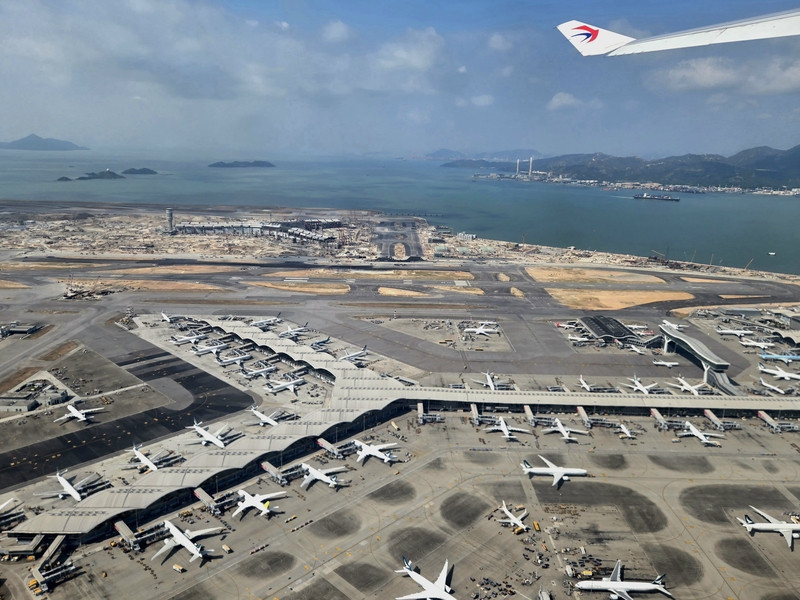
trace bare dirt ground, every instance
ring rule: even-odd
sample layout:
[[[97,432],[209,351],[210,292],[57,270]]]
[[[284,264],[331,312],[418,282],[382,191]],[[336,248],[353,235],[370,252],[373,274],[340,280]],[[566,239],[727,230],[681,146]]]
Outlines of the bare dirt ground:
[[[547,288],[545,291],[562,304],[570,308],[580,310],[617,310],[655,302],[682,300],[690,300],[695,297],[689,293],[679,292],[640,290],[597,290],[575,289]]]
[[[113,274],[136,275],[178,275],[191,274],[214,273],[237,271],[240,267],[232,266],[210,265],[197,265],[186,265],[163,267],[144,267],[124,269],[109,271],[107,272]]]
[[[275,272],[265,276],[274,277],[297,278],[315,278],[346,277],[360,279],[406,279],[429,280],[471,280],[475,278],[471,273],[464,271],[412,270],[348,271],[329,269],[304,269],[298,270]]]
[[[0,393],[5,393],[12,389],[42,369],[38,367],[27,367],[19,370],[14,373],[0,383]]]
[[[727,299],[742,299],[763,298],[770,296],[764,295],[751,295],[723,294],[719,294],[720,298]]]
[[[510,290],[511,295],[518,298],[524,298],[525,296],[524,292],[521,290],[515,287],[511,287]]]
[[[66,355],[74,349],[78,347],[78,342],[74,341],[69,341],[53,349],[39,357],[39,360],[46,361],[54,361]]]
[[[290,292],[323,295],[340,295],[350,293],[350,285],[333,283],[317,283],[285,282],[246,282],[250,285],[275,289]]]
[[[427,297],[430,295],[423,292],[414,291],[388,287],[378,287],[378,293],[383,296],[406,297]]]
[[[726,283],[726,281],[721,279],[713,279],[693,277],[683,277],[682,275],[681,279],[687,282],[692,283]]]
[[[497,276],[498,280],[502,282],[506,282],[510,281],[510,277],[507,275],[503,273],[498,273]]]
[[[452,292],[465,294],[476,295],[484,295],[484,291],[480,288],[472,287],[444,286],[435,286],[428,286],[437,290],[453,293]]]
[[[663,279],[652,275],[602,269],[560,268],[536,267],[527,267],[526,272],[538,282],[601,283],[613,282],[624,283],[665,283]]]
[[[11,281],[5,280],[0,280],[0,289],[26,289],[30,287],[27,285]]]
[[[229,292],[225,289],[214,285],[190,282],[148,280],[121,279],[115,280],[111,283],[101,282],[98,286],[98,290],[113,288],[126,288],[132,291],[186,292]],[[87,280],[75,280],[75,283],[87,287],[94,287],[94,281],[86,279]]]

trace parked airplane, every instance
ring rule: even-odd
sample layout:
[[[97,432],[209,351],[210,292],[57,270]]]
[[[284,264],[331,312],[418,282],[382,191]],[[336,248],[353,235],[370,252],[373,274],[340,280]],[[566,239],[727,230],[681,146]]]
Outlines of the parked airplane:
[[[217,342],[219,343],[202,346],[193,346],[191,350],[194,354],[200,356],[211,353],[217,353],[225,349],[229,348],[229,343]]]
[[[246,353],[241,355],[231,356],[223,359],[217,351],[216,359],[216,363],[221,366],[227,366],[233,364],[239,364],[240,366],[245,362],[252,359],[252,355]]]
[[[665,319],[662,322],[662,326],[666,326],[679,331],[681,330],[689,327],[688,325],[675,323],[669,321]]]
[[[484,429],[485,432],[502,432],[503,437],[508,440],[515,440],[518,438],[510,432],[530,433],[529,430],[513,427],[509,427],[503,417],[499,417],[497,420],[497,424]]]
[[[206,334],[191,334],[186,336],[172,336],[171,339],[172,343],[176,345],[181,345],[205,339],[209,336]]]
[[[218,527],[195,531],[193,532],[189,530],[182,531],[168,520],[164,520],[164,525],[171,536],[164,541],[164,546],[158,550],[151,559],[151,561],[162,554],[170,551],[178,547],[182,547],[189,551],[192,556],[190,562],[202,558],[212,551],[212,549],[205,550],[202,546],[194,543],[194,539],[219,532],[222,528]]]
[[[564,426],[560,419],[554,418],[552,424],[554,426],[542,430],[543,435],[544,434],[559,432],[565,442],[577,442],[577,439],[568,435],[572,433],[584,435],[588,435],[588,431],[583,430],[571,429]]]
[[[347,467],[340,467],[322,470],[315,468],[305,463],[301,463],[301,467],[306,473],[302,483],[301,484],[301,488],[307,487],[312,482],[316,480],[321,481],[326,484],[331,488],[341,487],[343,484],[338,481],[337,476],[333,473],[338,473],[347,470]]]
[[[556,322],[555,324],[557,328],[572,329],[576,328],[576,325],[567,323]]]
[[[243,499],[237,503],[238,507],[231,517],[234,517],[249,508],[254,508],[260,511],[260,516],[269,515],[272,510],[280,507],[275,506],[270,509],[270,500],[287,496],[285,491],[266,494],[251,494],[243,489],[238,491],[239,496]]]
[[[779,367],[771,368],[766,368],[763,364],[759,364],[759,371],[773,376],[776,379],[793,380],[800,380],[800,374],[788,372]]]
[[[645,582],[627,582],[622,580],[622,563],[618,560],[610,576],[601,580],[585,580],[579,581],[575,584],[575,588],[584,591],[596,591],[607,592],[613,597],[622,600],[633,600],[630,594],[637,593],[660,592],[670,597],[673,597],[671,593],[667,591],[664,585],[665,575],[660,575],[653,581],[649,583]]]
[[[202,427],[202,422],[199,423],[194,420],[194,424],[184,428],[193,430],[202,438],[199,443],[204,446],[210,443],[220,448],[225,448],[225,442],[223,438],[223,434],[228,428],[227,424],[224,424],[218,431],[213,434],[209,433],[206,428]]]
[[[569,481],[570,477],[583,476],[587,476],[587,470],[583,469],[558,467],[553,463],[541,456],[538,456],[548,467],[533,467],[524,459],[521,465],[524,474],[536,476],[553,476],[553,486],[558,486],[561,481]]]
[[[540,585],[540,589],[537,595],[537,600],[552,600],[551,594],[546,590],[543,587],[543,585]]]
[[[526,511],[518,517],[509,511],[504,500],[501,507],[507,516],[507,519],[498,520],[499,523],[506,523],[513,526],[513,527],[522,529],[524,531],[528,531],[531,527],[521,522],[529,513]]]
[[[249,410],[258,418],[258,422],[251,423],[263,426],[269,425],[273,427],[278,426],[279,422],[274,418],[278,415],[284,412],[283,409],[279,409],[273,412],[268,416],[262,412],[258,410],[254,404]]]
[[[83,479],[74,484],[62,475],[68,471],[66,469],[63,471],[58,470],[54,476],[46,476],[49,478],[54,478],[61,485],[62,489],[57,491],[44,492],[40,493],[34,493],[35,496],[39,496],[45,498],[50,498],[57,497],[63,500],[67,495],[79,502],[83,499],[82,492],[86,485],[96,474],[92,473]]]
[[[161,312],[162,322],[172,323],[178,320],[184,319],[186,317],[179,315],[169,315],[163,311]]]
[[[132,449],[127,451],[133,452],[136,459],[140,462],[142,466],[147,467],[151,471],[157,471],[158,469],[157,463],[159,455],[165,451],[163,450],[156,454],[152,459],[142,452],[141,453],[142,444],[138,445],[134,444]]]
[[[445,562],[441,572],[435,582],[432,582],[415,571],[411,562],[407,558],[403,557],[403,569],[396,571],[396,573],[400,573],[410,577],[416,583],[423,588],[423,592],[415,593],[399,597],[395,600],[424,600],[428,599],[445,600],[457,600],[451,593],[453,589],[447,585],[447,580],[449,572],[447,559]]]
[[[743,519],[737,518],[737,519],[751,536],[757,531],[772,532],[780,533],[785,539],[790,549],[793,549],[793,539],[800,539],[800,525],[793,522],[788,522],[777,519],[758,509],[751,505],[750,508],[769,522],[767,523],[755,523],[746,513]]]
[[[753,335],[754,333],[753,331],[746,329],[724,329],[717,326],[716,332],[723,336],[727,335],[731,335],[736,336],[740,338],[747,335]]]
[[[739,341],[742,346],[749,347],[756,347],[762,350],[776,346],[774,343],[756,341],[745,338],[741,338]]]
[[[680,362],[671,362],[662,360],[654,359],[653,364],[657,366],[663,366],[671,369],[671,368],[675,366],[679,366]]]
[[[800,10],[784,12],[759,16],[737,21],[682,31],[638,40],[634,38],[596,27],[574,20],[559,24],[558,29],[584,57],[599,55],[615,56],[711,45],[800,35]]]
[[[572,342],[582,343],[586,343],[591,341],[590,339],[582,336],[580,336],[570,335],[572,334],[568,335],[568,340]]]
[[[645,394],[649,394],[651,389],[657,386],[657,383],[654,383],[647,386],[644,386],[634,373],[634,378],[627,378],[634,384],[621,384],[632,389],[635,391],[639,391]]]
[[[620,438],[629,439],[637,439],[635,434],[623,423],[618,423],[616,427],[617,427],[616,432],[620,434]]]
[[[383,450],[397,446],[397,443],[392,443],[377,445],[372,445],[364,443],[358,440],[354,440],[353,442],[358,449],[357,454],[357,463],[364,461],[369,456],[375,457],[383,461],[384,463],[389,464],[397,460],[397,457],[390,452],[383,452]]]
[[[279,312],[275,317],[271,317],[251,322],[250,325],[257,327],[264,327],[276,324],[282,321],[280,318],[281,312]]]
[[[317,444],[333,456],[340,459],[344,458],[344,456],[340,450],[323,438],[320,437],[317,441]]]
[[[499,328],[490,328],[484,325],[480,325],[479,327],[475,328],[465,328],[463,331],[464,334],[483,335],[487,337],[491,334],[499,334]]]
[[[248,379],[252,379],[261,376],[277,371],[278,369],[276,366],[270,365],[263,366],[263,367],[250,370],[246,369],[242,364],[241,374]]]
[[[292,338],[296,337],[301,333],[308,331],[308,321],[306,324],[300,327],[295,328],[287,327],[286,331],[279,333],[279,337],[283,338],[287,337]]]
[[[782,395],[785,395],[786,392],[778,386],[770,384],[764,381],[763,376],[758,380],[762,386],[769,390]]]
[[[364,357],[367,353],[367,345],[365,345],[361,351],[357,351],[353,353],[348,354],[339,358],[338,360],[345,360],[352,361],[359,358]]]
[[[326,345],[331,342],[331,338],[329,335],[327,338],[316,341],[310,343],[310,346],[315,349],[318,349],[315,347],[320,347]]]
[[[496,391],[496,385],[501,384],[506,384],[509,382],[506,380],[502,380],[494,381],[494,374],[490,372],[485,373],[481,373],[486,377],[486,381],[472,379],[472,381],[480,384],[487,388],[491,389],[492,391]]]
[[[13,498],[11,498],[5,502],[1,505],[0,506],[0,513],[2,513],[6,507],[7,506],[11,503],[15,501],[15,499]]]
[[[589,392],[593,392],[593,387],[590,383],[589,385],[583,378],[580,374],[579,380],[580,386],[584,389]]]
[[[768,354],[762,353],[759,357],[763,360],[772,360],[784,362],[787,365],[794,361],[800,361],[800,356],[794,355],[782,355]]]
[[[677,433],[677,437],[685,437],[692,436],[697,438],[706,446],[710,446],[721,447],[720,442],[710,438],[725,438],[724,434],[707,433],[698,429],[695,425],[688,421],[684,423],[685,430]]]
[[[81,410],[76,408],[73,404],[69,404],[65,407],[67,408],[67,413],[53,421],[56,422],[64,420],[75,419],[87,423],[91,423],[91,414],[100,411],[104,410],[104,407],[89,409],[85,409]]]
[[[268,378],[268,384],[263,388],[265,389],[274,395],[284,390],[289,390],[296,395],[296,387],[297,387],[306,383],[305,379],[299,378],[287,382],[277,381]]]
[[[704,387],[708,385],[704,382],[694,386],[690,384],[684,379],[681,377],[675,377],[679,384],[666,383],[666,385],[680,389],[682,391],[688,392],[696,396],[700,396],[699,390]]]
[[[632,331],[645,330],[649,328],[650,327],[646,325],[630,324],[626,324],[625,326]]]

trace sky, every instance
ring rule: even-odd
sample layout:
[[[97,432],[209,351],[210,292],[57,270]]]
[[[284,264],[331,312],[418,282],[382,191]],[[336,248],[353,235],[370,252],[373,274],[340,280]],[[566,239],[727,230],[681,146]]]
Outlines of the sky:
[[[0,142],[34,134],[68,140],[97,149],[208,151],[266,159],[281,156],[339,156],[375,153],[416,157],[443,147],[468,152],[532,147],[548,155],[595,152],[651,158],[692,152],[729,154],[761,144],[784,149],[800,144],[800,37],[619,57],[581,57],[554,27],[572,18],[638,38],[796,8],[791,0],[617,0],[526,1],[317,0],[0,0]]]

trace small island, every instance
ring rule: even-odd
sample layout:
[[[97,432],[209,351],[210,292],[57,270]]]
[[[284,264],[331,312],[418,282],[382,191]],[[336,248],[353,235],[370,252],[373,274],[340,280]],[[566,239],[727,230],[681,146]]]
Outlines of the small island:
[[[64,176],[63,176],[59,178],[55,181],[61,182],[74,181],[68,177]]]
[[[85,174],[85,176],[82,176],[75,179],[77,181],[85,180],[104,179],[110,180],[113,179],[125,179],[125,177],[107,169],[98,173],[90,172]],[[59,179],[64,181],[64,178]]]
[[[260,168],[275,167],[275,165],[267,161],[253,161],[249,162],[243,161],[236,161],[227,163],[223,162],[218,162],[208,165],[211,168]]]
[[[158,174],[156,171],[148,168],[139,168],[141,169],[134,168],[130,168],[123,171],[122,172],[123,175],[154,175]]]

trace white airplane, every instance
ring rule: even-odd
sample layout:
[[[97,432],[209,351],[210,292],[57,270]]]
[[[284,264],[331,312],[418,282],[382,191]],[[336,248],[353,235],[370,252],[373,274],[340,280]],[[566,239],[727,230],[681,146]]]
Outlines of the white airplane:
[[[397,460],[397,457],[390,452],[383,452],[383,450],[397,446],[397,443],[391,443],[379,445],[372,445],[366,444],[358,440],[354,440],[354,443],[358,449],[357,454],[357,463],[364,461],[369,456],[375,457],[381,460],[385,463],[391,465],[392,462]]]
[[[70,483],[63,475],[68,470],[62,471],[57,470],[57,473],[53,476],[46,477],[56,479],[63,489],[49,492],[36,493],[33,495],[47,498],[57,497],[63,500],[67,495],[79,502],[83,499],[81,492],[87,482],[95,476],[95,472],[74,484]]]
[[[596,27],[574,20],[559,24],[558,29],[584,57],[600,55],[616,56],[703,46],[727,43],[784,37],[800,35],[800,9],[785,12],[759,16],[737,21],[698,28],[638,40],[634,38]]]
[[[161,312],[162,322],[166,322],[171,324],[177,320],[183,319],[186,317],[179,315],[169,315],[163,311]]]
[[[540,585],[540,589],[537,595],[537,600],[552,600],[551,594],[546,590],[543,587],[543,585]]]
[[[189,551],[192,556],[190,562],[202,558],[213,550],[206,550],[200,545],[194,543],[194,539],[219,532],[222,528],[218,527],[195,531],[193,532],[189,530],[182,531],[168,520],[164,520],[164,524],[171,537],[164,541],[164,546],[157,551],[151,559],[151,561],[162,554],[180,546]]]
[[[556,322],[555,324],[557,328],[569,329],[573,329],[576,328],[576,325],[567,323]]]
[[[423,592],[415,593],[399,597],[395,600],[424,600],[428,599],[443,600],[457,600],[451,593],[453,589],[447,585],[448,569],[448,561],[446,560],[440,574],[434,583],[415,571],[411,562],[407,558],[403,557],[403,569],[395,572],[408,576],[416,583],[423,588]]]
[[[491,389],[492,391],[496,391],[496,385],[508,383],[508,380],[494,381],[494,374],[490,372],[482,373],[486,377],[486,381],[472,379],[472,381],[478,383],[487,388]]]
[[[182,345],[202,340],[207,338],[209,336],[206,334],[192,334],[185,336],[172,336],[171,339],[172,343],[176,345]]]
[[[630,350],[640,355],[644,355],[645,354],[643,350],[642,350],[638,347],[634,345],[631,344],[627,346]]]
[[[568,340],[574,342],[584,343],[592,341],[590,339],[582,336],[580,336],[570,335],[572,334],[568,335]]]
[[[341,357],[337,360],[343,360],[352,361],[358,358],[365,356],[367,353],[367,346],[365,345],[361,351],[354,352]]]
[[[633,331],[649,329],[647,325],[629,324],[625,324],[625,326],[629,329]]]
[[[589,392],[593,392],[593,386],[586,382],[582,376],[581,374],[579,378],[579,383],[582,388]]]
[[[142,446],[141,444],[139,445],[134,444],[132,449],[127,452],[133,452],[135,457],[141,464],[149,469],[149,470],[154,472],[158,470],[158,465],[157,467],[156,461],[161,452],[155,455],[153,459],[151,459],[140,450]]]
[[[293,338],[298,336],[299,334],[307,331],[308,321],[305,325],[293,329],[288,326],[286,331],[279,333],[279,337],[282,338],[288,337]]]
[[[586,580],[580,581],[575,584],[575,588],[584,591],[598,591],[610,593],[610,596],[622,600],[633,600],[629,593],[639,593],[660,592],[670,597],[673,597],[671,593],[666,590],[664,583],[665,575],[660,575],[653,581],[649,583],[645,582],[626,582],[622,581],[622,562],[618,560],[610,576],[601,580]]]
[[[248,360],[253,359],[252,355],[246,353],[241,355],[233,356],[223,359],[217,352],[216,363],[221,366],[227,366],[233,364],[237,364],[241,365]]]
[[[731,335],[736,336],[740,338],[747,335],[753,335],[754,333],[753,331],[746,329],[724,329],[717,326],[716,332],[723,336],[727,335]]]
[[[794,355],[779,355],[762,353],[760,356],[763,360],[774,360],[783,362],[787,365],[794,361],[800,361],[800,356]]]
[[[680,389],[682,391],[688,392],[695,396],[700,396],[699,390],[704,387],[708,385],[704,382],[694,386],[690,384],[684,379],[681,377],[675,377],[679,384],[666,383],[666,385]]]
[[[782,395],[785,395],[786,392],[778,386],[770,384],[764,381],[763,377],[758,380],[762,386],[769,390]]]
[[[503,417],[499,417],[496,425],[484,429],[485,432],[502,432],[502,437],[508,440],[515,440],[518,438],[510,432],[530,433],[530,430],[513,427],[509,427]]]
[[[710,446],[721,447],[720,442],[710,438],[725,438],[724,434],[707,433],[698,429],[695,425],[688,421],[686,421],[684,425],[686,430],[676,433],[677,437],[684,437],[693,436],[697,438],[706,446]]]
[[[91,422],[91,414],[105,409],[102,407],[98,408],[81,410],[76,408],[73,404],[69,404],[65,407],[67,408],[67,413],[53,421],[56,422],[64,420],[75,419],[87,423],[87,424]]]
[[[258,421],[250,424],[256,424],[262,426],[269,425],[273,427],[278,426],[279,422],[275,419],[276,415],[283,413],[283,409],[279,409],[273,412],[268,416],[259,410],[258,411],[254,404],[249,410],[258,418]]]
[[[635,434],[623,423],[618,423],[616,431],[619,435],[620,433],[620,438],[629,439],[637,439]]]
[[[281,311],[275,317],[271,317],[251,322],[250,325],[257,327],[263,327],[273,325],[281,322],[283,320],[280,319]]]
[[[184,428],[193,430],[202,438],[199,443],[204,446],[210,443],[220,448],[225,449],[225,443],[221,436],[228,428],[227,424],[224,424],[218,431],[213,434],[209,433],[206,428],[202,427],[202,422],[199,423],[194,420],[194,424]]]
[[[196,346],[192,347],[191,351],[196,355],[200,356],[211,353],[218,353],[223,350],[229,348],[230,345],[227,343],[220,342],[216,344],[207,345],[203,346]]]
[[[572,433],[583,435],[588,435],[588,431],[582,430],[571,429],[564,426],[560,419],[554,418],[552,424],[554,426],[542,430],[543,435],[544,434],[559,432],[565,442],[577,442],[577,439],[568,435]]]
[[[328,344],[331,340],[330,336],[327,337],[327,338],[320,340],[312,342],[309,344],[312,348],[316,349],[316,347],[320,347]]]
[[[800,524],[779,520],[751,505],[750,508],[762,517],[768,521],[768,523],[755,523],[746,513],[744,519],[736,518],[745,528],[752,536],[756,531],[773,532],[780,533],[785,539],[790,549],[793,548],[793,539],[800,539]]]
[[[287,389],[296,394],[296,387],[306,383],[305,379],[299,378],[286,382],[276,381],[268,378],[268,383],[265,387],[265,389],[274,395],[282,391]]]
[[[277,371],[279,369],[275,366],[271,365],[264,366],[264,367],[251,370],[247,370],[242,364],[241,374],[248,379],[252,379],[261,376]]]
[[[779,367],[771,368],[766,368],[763,364],[759,364],[759,371],[773,376],[776,379],[793,380],[800,380],[800,374],[788,372]]]
[[[268,515],[274,509],[280,508],[277,506],[270,508],[270,500],[283,497],[287,494],[283,491],[267,494],[251,494],[243,489],[238,491],[239,496],[243,499],[237,503],[238,507],[231,517],[234,517],[249,508],[254,508],[260,511],[260,516]]]
[[[463,331],[464,334],[483,335],[487,337],[491,334],[499,334],[499,328],[490,328],[484,325],[480,325],[479,327],[475,328],[465,328]]]
[[[752,340],[745,338],[740,338],[739,342],[742,346],[749,347],[756,347],[762,350],[773,347],[776,345],[774,343],[764,342],[760,342]]]
[[[587,470],[575,468],[565,468],[557,466],[540,455],[539,457],[548,467],[533,467],[524,459],[521,465],[524,474],[538,476],[553,476],[553,486],[557,486],[562,481],[569,481],[571,477],[587,475]]]
[[[683,329],[688,328],[688,325],[675,323],[669,321],[665,319],[662,321],[662,325],[679,331]]]
[[[15,501],[15,499],[13,498],[11,498],[5,502],[1,505],[0,506],[0,513],[2,513],[6,507],[7,506],[11,503]]]
[[[348,467],[340,467],[322,470],[317,469],[305,463],[301,463],[301,467],[306,473],[306,474],[301,484],[301,488],[307,487],[312,482],[316,480],[321,481],[326,484],[331,488],[341,487],[343,484],[339,482],[335,473],[346,471]]]
[[[634,378],[627,378],[634,384],[621,384],[632,389],[635,391],[639,391],[645,394],[649,394],[651,389],[657,386],[657,383],[654,383],[647,386],[644,386],[634,373]]]
[[[504,500],[501,507],[507,516],[507,519],[498,520],[499,523],[506,523],[522,530],[526,531],[530,529],[530,527],[521,521],[528,515],[527,511],[518,517],[509,511]]]
[[[657,359],[653,359],[653,364],[656,366],[663,366],[671,369],[671,368],[675,366],[679,366],[681,364],[678,362],[671,362]]]

